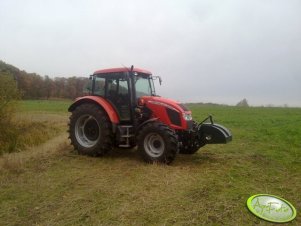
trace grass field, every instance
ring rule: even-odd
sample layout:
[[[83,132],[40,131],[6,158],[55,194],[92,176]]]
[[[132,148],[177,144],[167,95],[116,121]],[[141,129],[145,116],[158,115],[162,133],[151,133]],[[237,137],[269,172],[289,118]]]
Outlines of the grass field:
[[[282,197],[290,201],[297,208],[297,217],[293,222],[283,225],[301,225],[300,213],[301,203],[301,108],[244,108],[216,106],[206,106],[190,105],[194,118],[200,121],[209,114],[213,115],[217,122],[231,129],[234,141],[226,145],[209,145],[202,148],[194,155],[178,155],[171,166],[145,164],[134,149],[130,150],[118,149],[101,158],[95,158],[77,155],[70,146],[65,132],[68,114],[65,110],[71,102],[44,102],[28,101],[22,103],[23,107],[18,117],[45,122],[47,126],[54,125],[59,126],[60,130],[48,137],[49,141],[37,146],[32,146],[18,153],[6,154],[0,157],[0,225],[274,225],[257,218],[248,212],[246,205],[247,198],[253,194],[268,193]],[[55,124],[56,119],[60,122]]]
[[[20,112],[31,112],[29,113],[36,112],[43,112],[59,114],[65,114],[67,113],[67,109],[72,102],[73,101],[67,100],[56,100],[58,101],[52,100],[22,100],[24,101],[20,101],[19,106],[20,104],[19,108]]]
[[[68,113],[66,109],[71,103],[71,101],[65,100],[54,101],[48,100],[28,100],[24,101],[20,101],[17,105],[17,111],[11,123],[7,125],[7,129],[4,134],[5,134],[5,140],[3,137],[0,141],[0,155],[7,152],[17,152],[30,147],[38,145],[57,135],[61,134],[64,131],[66,131],[66,122],[68,117]]]

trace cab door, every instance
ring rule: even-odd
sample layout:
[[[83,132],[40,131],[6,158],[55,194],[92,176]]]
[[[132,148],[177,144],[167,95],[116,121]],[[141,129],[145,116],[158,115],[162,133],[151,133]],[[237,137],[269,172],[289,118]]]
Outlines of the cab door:
[[[110,78],[106,78],[106,99],[108,99],[113,105],[116,109],[119,115],[121,121],[130,121],[131,119],[130,103],[129,86],[128,81],[125,76],[118,76]]]

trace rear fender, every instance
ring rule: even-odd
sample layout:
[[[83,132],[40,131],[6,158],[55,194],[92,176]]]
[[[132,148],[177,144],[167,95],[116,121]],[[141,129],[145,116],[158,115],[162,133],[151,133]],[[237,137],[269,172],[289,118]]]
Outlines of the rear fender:
[[[77,98],[76,100],[68,109],[69,112],[71,112],[77,107],[82,104],[88,103],[92,103],[102,107],[107,114],[110,120],[113,124],[118,124],[119,122],[120,121],[117,113],[111,104],[103,98],[102,97],[94,96],[83,96],[85,97]]]
[[[222,125],[209,123],[204,123],[200,125],[198,130],[199,136],[202,141],[207,144],[225,144],[231,141],[232,139],[232,135],[230,131]]]

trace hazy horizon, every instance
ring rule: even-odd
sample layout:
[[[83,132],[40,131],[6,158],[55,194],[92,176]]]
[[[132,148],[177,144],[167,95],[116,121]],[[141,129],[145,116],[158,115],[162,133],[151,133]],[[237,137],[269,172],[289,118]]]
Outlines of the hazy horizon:
[[[282,106],[286,104],[291,107],[301,106],[301,2],[296,0],[283,1],[279,0],[231,0],[227,1],[217,0],[157,1],[134,0],[118,1],[99,1],[95,0],[79,1],[58,0],[48,1],[30,0],[26,1],[14,0],[0,0],[0,59],[25,71],[53,77],[86,76],[101,68],[132,66],[148,69],[163,79],[162,87],[156,82],[158,94],[184,102],[207,102],[234,105],[245,97],[252,106],[269,105]]]

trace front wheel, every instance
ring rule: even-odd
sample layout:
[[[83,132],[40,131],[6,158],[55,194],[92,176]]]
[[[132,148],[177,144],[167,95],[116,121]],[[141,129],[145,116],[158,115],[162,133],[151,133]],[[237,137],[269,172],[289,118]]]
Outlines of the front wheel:
[[[178,142],[177,137],[174,131],[165,125],[159,122],[153,122],[144,126],[139,133],[137,140],[138,140],[138,150],[142,156],[142,157],[146,162],[151,163],[157,162],[169,164],[174,160],[178,151]]]

